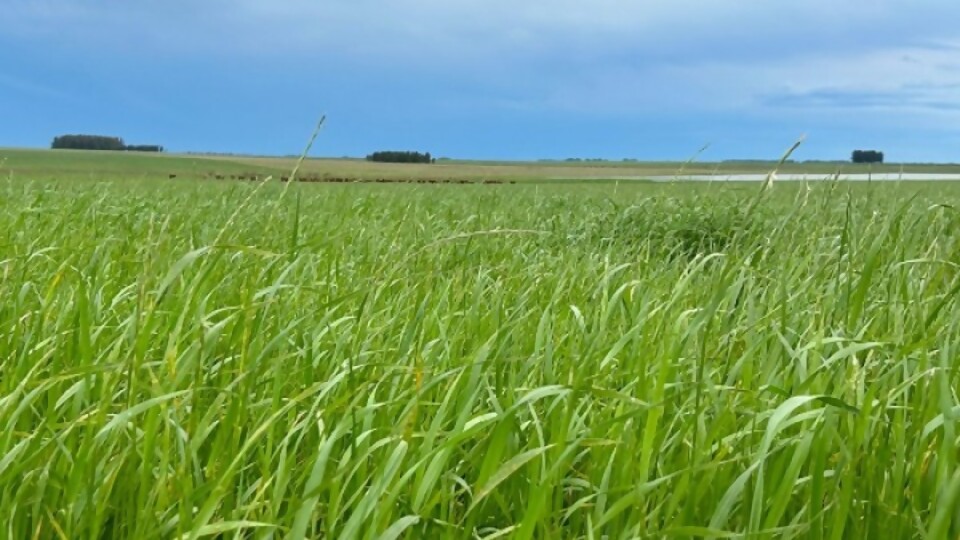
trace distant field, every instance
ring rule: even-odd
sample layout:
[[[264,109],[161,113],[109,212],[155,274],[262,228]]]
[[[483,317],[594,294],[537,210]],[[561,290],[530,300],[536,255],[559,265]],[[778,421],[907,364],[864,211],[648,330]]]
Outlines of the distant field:
[[[218,174],[222,175],[254,173],[269,174],[282,172],[282,168],[196,156],[126,152],[59,150],[34,150],[0,149],[0,175],[11,175],[15,177],[42,178],[122,178],[126,179],[143,178],[167,178],[172,174],[185,177],[204,177]]]
[[[380,179],[401,180],[481,180],[522,181],[593,180],[707,174],[742,174],[766,172],[775,166],[774,162],[683,163],[669,162],[493,162],[443,161],[433,164],[393,164],[373,163],[358,159],[306,159],[300,175],[317,179],[372,180]],[[109,178],[169,178],[170,174],[182,178],[203,178],[274,175],[278,177],[288,175],[296,162],[296,158],[275,158],[232,156],[122,153],[107,152],[0,149],[0,174],[29,177],[60,178],[74,177]],[[847,173],[885,172],[944,173],[960,175],[960,165],[904,165],[892,164],[870,167],[860,165],[824,163],[786,163],[782,169],[783,173],[805,173],[829,175],[839,171]]]
[[[0,181],[0,537],[12,539],[537,539],[567,538],[942,539],[960,536],[960,369],[960,183],[782,184],[762,193],[756,184],[590,183],[450,186],[157,181],[170,170],[189,175],[289,166],[289,161],[243,162],[172,156],[12,153]],[[310,168],[360,172],[365,164],[311,161]],[[536,179],[546,166],[502,166]],[[476,175],[469,163],[449,169]]]
[[[769,171],[776,166],[776,162],[724,163],[637,162],[517,162],[511,163],[499,162],[443,161],[433,164],[393,164],[371,163],[363,160],[311,159],[303,163],[305,172],[363,178],[385,177],[390,178],[448,178],[534,180],[573,179],[607,179],[621,177],[656,177],[683,174],[743,174]],[[849,173],[884,172],[947,173],[960,175],[960,165],[888,164],[873,167],[861,165],[822,163],[787,163],[780,169],[786,173],[806,173],[830,175],[840,170]],[[228,158],[253,165],[289,168],[297,161],[292,158],[242,158]]]

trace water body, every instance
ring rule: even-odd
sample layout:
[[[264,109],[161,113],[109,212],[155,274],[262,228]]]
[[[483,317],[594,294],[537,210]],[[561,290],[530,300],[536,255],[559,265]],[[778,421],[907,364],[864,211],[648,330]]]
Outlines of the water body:
[[[737,182],[765,181],[768,174],[732,174],[728,175],[720,174],[699,174],[701,175],[657,176],[627,175],[615,176],[574,177],[556,178],[560,180],[588,180],[595,179],[618,180],[642,180],[662,182],[680,181]],[[840,174],[837,179],[843,181],[960,181],[960,174],[922,173],[875,173],[873,174]],[[833,180],[836,175],[800,173],[780,173],[775,176],[775,181],[816,181]]]

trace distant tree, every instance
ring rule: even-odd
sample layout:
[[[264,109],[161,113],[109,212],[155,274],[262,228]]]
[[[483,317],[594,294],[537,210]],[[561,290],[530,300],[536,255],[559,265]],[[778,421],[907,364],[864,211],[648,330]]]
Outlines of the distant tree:
[[[91,150],[126,151],[149,152],[163,152],[164,148],[159,145],[126,145],[121,137],[78,134],[71,134],[69,135],[61,135],[54,138],[51,144],[51,148],[56,149]]]
[[[429,152],[424,153],[409,151],[380,151],[369,154],[366,158],[367,161],[377,162],[398,163],[420,163],[429,164],[435,161],[431,156]]]
[[[62,135],[54,138],[50,148],[57,149],[98,150],[125,150],[126,146],[121,138],[108,136],[86,135]]]
[[[129,145],[124,149],[128,151],[145,152],[163,152],[164,150],[163,146],[155,145]]]
[[[854,163],[865,163],[869,164],[876,163],[883,163],[884,159],[884,155],[883,152],[872,150],[853,150],[851,157],[851,161]]]

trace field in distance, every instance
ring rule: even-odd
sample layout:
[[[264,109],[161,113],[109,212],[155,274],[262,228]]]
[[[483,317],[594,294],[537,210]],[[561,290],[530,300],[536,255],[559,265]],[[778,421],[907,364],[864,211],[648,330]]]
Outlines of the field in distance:
[[[554,181],[661,178],[679,175],[729,175],[766,173],[776,165],[774,161],[740,161],[691,163],[669,162],[569,162],[563,161],[505,162],[443,160],[433,164],[396,164],[374,163],[361,159],[310,158],[304,161],[300,174],[302,178],[374,181],[378,179],[397,180],[485,180],[541,182]],[[261,178],[272,175],[278,178],[289,175],[297,160],[289,157],[263,157],[196,154],[161,154],[87,151],[0,149],[0,174],[31,178],[171,178]],[[785,163],[781,170],[784,174],[805,173],[827,177],[839,171],[845,173],[893,173],[956,174],[960,179],[960,165],[912,164],[890,164],[871,166],[829,162]]]

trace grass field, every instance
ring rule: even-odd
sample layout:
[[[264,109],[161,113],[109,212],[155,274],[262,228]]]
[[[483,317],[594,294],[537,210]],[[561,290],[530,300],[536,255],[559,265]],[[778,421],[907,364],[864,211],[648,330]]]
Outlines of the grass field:
[[[555,181],[559,179],[583,179],[598,180],[625,177],[661,177],[681,174],[743,174],[768,172],[775,166],[775,162],[625,162],[516,162],[442,161],[432,164],[395,164],[373,163],[358,159],[306,159],[301,168],[301,176],[358,180],[390,179],[395,180],[491,180],[537,182]],[[179,178],[208,178],[221,176],[227,179],[241,175],[288,175],[297,162],[297,158],[100,152],[93,151],[0,149],[0,175],[25,178],[168,179],[171,174]],[[914,164],[888,164],[872,166],[818,162],[814,163],[786,163],[780,168],[783,173],[800,173],[821,174],[826,178],[840,171],[845,173],[888,172],[956,174],[960,179],[960,165]]]
[[[130,152],[55,150],[0,149],[0,175],[16,178],[34,179],[38,178],[127,179],[169,179],[170,174],[187,178],[199,178],[217,175],[258,174],[288,174],[290,169],[252,164],[200,156],[158,154]]]
[[[462,186],[156,181],[144,172],[106,174],[18,171],[13,157],[0,186],[0,538],[742,538],[957,538],[960,531],[958,356],[960,349],[960,184],[781,184],[759,196],[758,185],[605,184]]]

